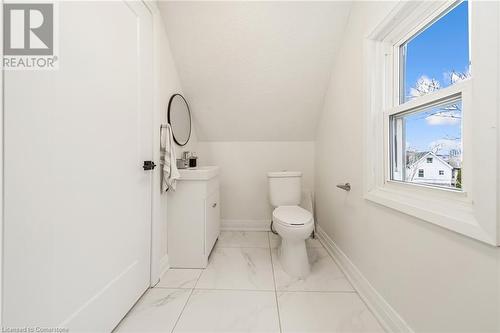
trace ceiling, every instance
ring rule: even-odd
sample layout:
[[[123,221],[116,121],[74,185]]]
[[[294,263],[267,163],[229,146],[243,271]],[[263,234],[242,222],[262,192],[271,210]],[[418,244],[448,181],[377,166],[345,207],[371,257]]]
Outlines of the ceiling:
[[[317,122],[329,80],[335,54],[340,42],[348,19],[351,2],[215,2],[167,1],[159,4],[184,92],[192,110],[198,138],[203,141],[299,141],[314,140]]]

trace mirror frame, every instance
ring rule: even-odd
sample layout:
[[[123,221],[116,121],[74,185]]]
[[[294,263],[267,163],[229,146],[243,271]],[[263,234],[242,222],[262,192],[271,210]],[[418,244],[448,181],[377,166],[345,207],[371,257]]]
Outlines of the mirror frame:
[[[192,119],[190,110],[189,105],[186,100],[181,94],[177,93],[176,93],[171,96],[168,105],[167,120],[170,125],[172,126],[171,122],[171,118],[170,114],[171,110],[171,105],[173,101],[173,100],[176,96],[180,96],[182,98],[186,105],[188,112],[190,125],[188,137],[185,143],[179,143],[175,135],[174,129],[172,127],[172,135],[174,140],[177,145],[181,146],[185,146],[189,141],[191,136],[192,130]]]

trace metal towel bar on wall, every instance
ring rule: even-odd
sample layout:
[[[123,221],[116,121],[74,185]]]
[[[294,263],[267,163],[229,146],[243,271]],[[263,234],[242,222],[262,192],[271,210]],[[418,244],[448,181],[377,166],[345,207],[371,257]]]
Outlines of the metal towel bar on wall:
[[[350,191],[351,190],[351,186],[350,183],[347,183],[343,184],[339,184],[335,186],[346,191]]]

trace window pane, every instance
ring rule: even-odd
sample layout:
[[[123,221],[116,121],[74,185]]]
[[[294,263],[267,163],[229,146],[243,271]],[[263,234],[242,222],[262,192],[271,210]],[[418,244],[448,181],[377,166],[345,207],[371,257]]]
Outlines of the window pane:
[[[411,112],[391,116],[390,122],[391,126],[391,142],[392,180],[458,189],[462,188],[462,103],[460,99],[454,99],[435,106],[431,106]]]
[[[469,62],[468,3],[464,1],[401,46],[401,56],[402,70],[400,84],[400,102],[403,103],[411,99],[442,88],[449,86],[470,76]]]

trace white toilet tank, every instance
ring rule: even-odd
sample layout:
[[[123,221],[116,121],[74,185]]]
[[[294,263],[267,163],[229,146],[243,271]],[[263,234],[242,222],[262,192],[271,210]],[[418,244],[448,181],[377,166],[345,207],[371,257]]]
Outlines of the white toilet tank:
[[[289,205],[299,205],[301,201],[301,183],[302,173],[294,171],[285,171],[281,172],[268,172],[269,191],[270,201],[273,207]]]

